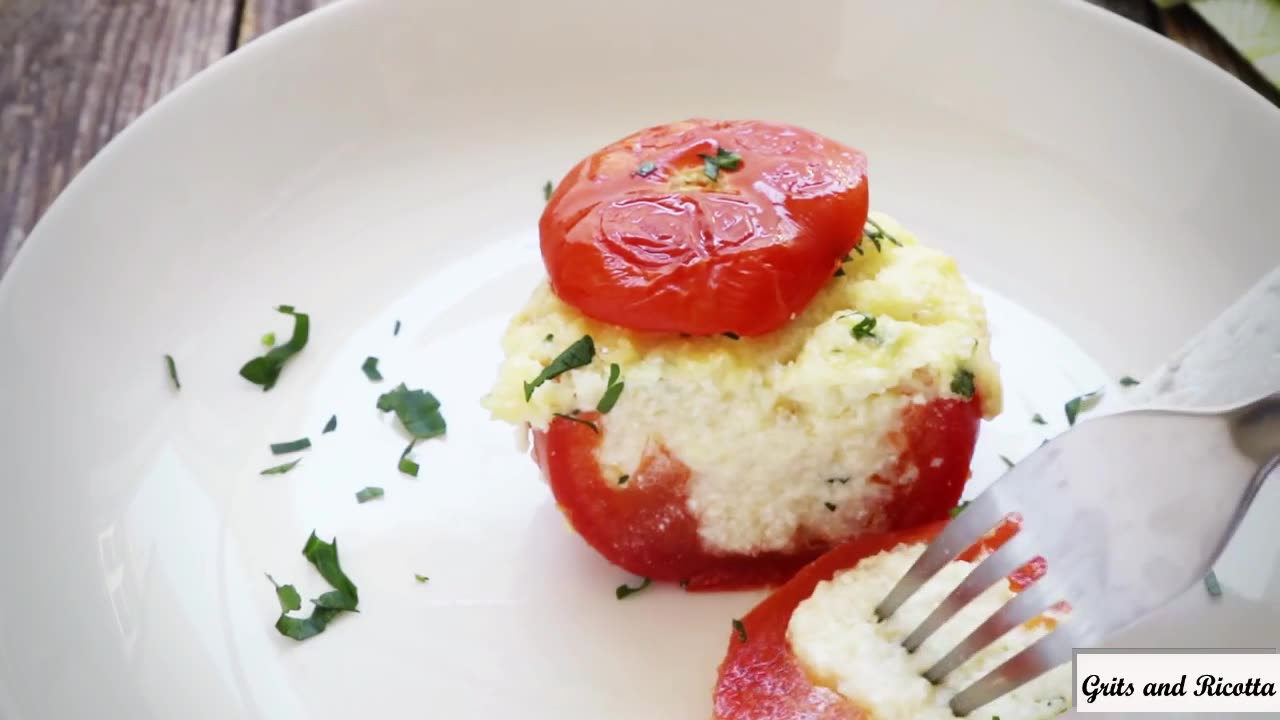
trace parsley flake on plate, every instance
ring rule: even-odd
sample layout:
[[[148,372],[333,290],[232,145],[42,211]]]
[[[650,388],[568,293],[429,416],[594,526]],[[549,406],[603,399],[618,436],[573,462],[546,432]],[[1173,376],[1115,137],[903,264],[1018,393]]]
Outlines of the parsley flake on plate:
[[[1040,413],[1036,413],[1031,417],[1031,422],[1038,425],[1045,425],[1048,423],[1046,421]]]
[[[1127,375],[1120,378],[1119,383],[1122,387],[1130,387],[1135,386],[1140,384],[1140,381],[1130,376]]]
[[[393,331],[393,336],[398,336],[400,332],[401,326],[401,321],[397,319],[394,324]]]
[[[1015,463],[1007,457],[1003,455],[999,455],[999,458],[1003,461],[1007,468],[1011,468],[1014,467]]]
[[[534,391],[544,383],[570,370],[590,364],[594,358],[595,352],[594,343],[590,335],[585,335],[570,345],[563,351],[532,380],[524,383],[524,389],[526,401],[531,400]]]
[[[1210,570],[1204,578],[1204,583],[1208,594],[1212,597],[1219,597],[1223,594],[1222,589],[1214,571]]]
[[[322,430],[322,434],[326,434],[334,431],[337,427],[337,420],[336,415],[333,415],[327,422]]]
[[[415,574],[414,577],[419,584],[423,584],[429,581],[429,577],[419,574]]]
[[[420,467],[418,463],[408,457],[410,453],[414,448],[417,442],[415,437],[406,447],[403,451],[399,459],[398,467],[399,471],[405,474],[417,478]]]
[[[379,396],[376,406],[382,412],[394,411],[404,428],[416,439],[428,439],[444,435],[447,428],[445,420],[440,412],[441,403],[429,392],[417,389],[411,390],[404,383],[400,383],[396,388]]]
[[[956,506],[949,511],[949,517],[954,518],[960,514],[970,503],[970,501],[966,500],[961,502]]]
[[[266,577],[272,583],[276,590],[277,599],[283,613],[287,613],[301,609],[301,598],[298,592],[294,586],[290,584],[281,585],[277,583],[271,575],[267,573]]]
[[[293,585],[279,585],[268,575],[269,579],[276,588],[277,599],[281,608],[281,613],[275,625],[278,632],[297,641],[303,641],[322,633],[333,619],[343,612],[355,611],[358,606],[358,589],[341,569],[336,538],[331,544],[320,540],[313,531],[303,549],[303,555],[316,569],[332,589],[312,601],[314,606],[311,615],[305,618],[291,616],[287,613],[301,609],[301,599]]]
[[[643,578],[641,583],[636,587],[633,588],[626,584],[619,585],[615,591],[616,600],[622,600],[647,588],[652,584],[650,578]]]
[[[177,372],[175,360],[171,355],[167,354],[164,356],[169,377],[174,386],[175,390],[181,390],[181,384]]]
[[[551,180],[547,180],[543,187],[544,202],[548,202],[554,190],[554,185]]]
[[[355,494],[358,503],[362,504],[375,499],[384,497],[384,491],[382,487],[369,486],[362,489]]]
[[[259,475],[276,475],[288,473],[301,462],[301,457],[290,462],[275,466],[261,471]]]
[[[1068,401],[1064,406],[1064,412],[1069,425],[1073,426],[1075,423],[1079,414],[1091,410],[1096,407],[1101,400],[1103,393],[1101,389],[1093,392],[1078,396]]]
[[[283,305],[276,308],[277,312],[294,317],[294,327],[292,335],[286,343],[272,348],[264,355],[248,361],[239,371],[240,375],[252,383],[262,386],[264,392],[274,387],[287,361],[306,347],[309,337],[309,315],[298,312],[291,306]]]
[[[362,370],[368,379],[373,382],[381,381],[383,377],[378,369],[379,358],[372,356],[368,356],[361,367]]]
[[[741,643],[747,643],[748,637],[745,625],[740,619],[732,619],[732,627],[738,638]]]
[[[300,439],[292,441],[279,443],[274,443],[270,445],[271,452],[276,455],[287,454],[301,451],[311,447],[311,443],[309,438],[305,437]]]

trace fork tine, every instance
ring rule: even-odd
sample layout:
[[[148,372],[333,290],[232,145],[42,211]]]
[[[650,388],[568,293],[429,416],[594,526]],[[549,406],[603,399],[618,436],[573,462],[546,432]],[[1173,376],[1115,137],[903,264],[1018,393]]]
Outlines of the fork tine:
[[[987,494],[972,502],[960,515],[951,520],[876,608],[876,615],[882,621],[887,619],[930,578],[962,552],[970,547],[1005,519],[1006,514],[990,496]]]
[[[1034,585],[1021,591],[994,613],[926,671],[925,676],[932,683],[939,683],[948,674],[965,662],[976,653],[1005,635],[1008,631],[1040,615],[1059,600],[1044,589]]]
[[[964,607],[998,581],[1003,580],[1016,570],[1034,558],[1034,552],[1028,542],[1016,542],[1018,536],[1014,536],[997,550],[989,555],[957,585],[902,643],[908,652],[915,652],[926,639]]]
[[[1077,640],[1068,621],[1007,660],[998,667],[953,697],[949,705],[955,715],[962,717],[985,704],[1013,690],[1071,659],[1073,648],[1077,646]]]

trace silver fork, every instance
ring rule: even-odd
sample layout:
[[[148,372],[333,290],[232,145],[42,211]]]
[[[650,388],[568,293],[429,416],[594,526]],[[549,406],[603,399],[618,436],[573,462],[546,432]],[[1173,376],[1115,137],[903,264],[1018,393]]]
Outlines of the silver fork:
[[[1280,465],[1280,269],[1275,270],[1154,376],[1146,407],[1085,421],[1039,448],[977,497],[941,532],[877,608],[879,619],[887,619],[934,574],[1013,513],[1022,516],[1019,532],[983,560],[902,643],[913,653],[930,635],[979,594],[1037,556],[1045,559],[1048,572],[994,613],[924,673],[935,684],[1001,635],[1066,600],[1072,613],[1047,634],[954,696],[949,707],[961,717],[1071,659],[1073,648],[1092,647],[1178,596],[1204,577],[1227,544],[1267,475]],[[1171,399],[1196,388],[1215,387],[1213,377],[1186,379],[1186,368],[1249,372],[1249,376],[1217,383],[1233,398],[1229,405],[1205,409],[1160,407],[1160,386]]]

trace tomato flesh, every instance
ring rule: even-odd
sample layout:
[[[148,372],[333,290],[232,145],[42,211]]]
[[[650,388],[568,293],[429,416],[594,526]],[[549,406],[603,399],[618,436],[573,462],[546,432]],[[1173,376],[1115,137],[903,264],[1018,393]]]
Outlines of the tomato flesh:
[[[869,204],[864,154],[810,131],[788,125],[751,121],[694,120],[645,129],[597,151],[573,168],[554,191],[540,220],[541,252],[556,296],[592,318],[630,329],[708,335],[730,332],[748,336],[772,332],[801,311],[830,279],[839,262],[860,242]],[[705,159],[722,151],[738,153],[742,161],[736,169],[717,169],[712,180]]]
[[[653,445],[624,485],[603,476],[595,455],[603,437],[585,424],[555,417],[545,432],[534,432],[535,455],[564,514],[578,533],[608,560],[630,572],[659,581],[682,582],[691,590],[723,590],[779,585],[799,569],[831,547],[827,544],[800,541],[786,551],[744,555],[713,552],[705,547],[698,534],[698,519],[688,508],[689,468],[662,446]],[[893,440],[901,449],[892,473],[874,480],[893,486],[887,502],[873,513],[876,531],[903,529],[945,518],[958,501],[966,479],[981,416],[980,398],[965,400],[938,400],[911,407],[903,417],[902,429]],[[913,465],[920,475],[908,485],[898,482],[899,476]],[[596,423],[602,433],[609,430],[595,413],[584,413],[578,417]],[[852,528],[849,535],[866,531]]]
[[[801,570],[787,583],[764,600],[742,619],[747,638],[744,643],[736,632],[731,635],[725,660],[721,665],[714,695],[714,720],[861,720],[870,716],[833,689],[812,682],[791,649],[786,634],[794,610],[811,595],[818,584],[855,565],[861,560],[905,543],[928,543],[943,529],[945,521],[908,530],[856,538],[840,545]],[[1016,524],[1007,522],[962,554],[961,559],[970,560],[997,548],[1017,531]],[[1045,571],[1042,565],[1028,565],[1018,571],[1019,582],[1010,582],[1015,591],[1038,578]]]

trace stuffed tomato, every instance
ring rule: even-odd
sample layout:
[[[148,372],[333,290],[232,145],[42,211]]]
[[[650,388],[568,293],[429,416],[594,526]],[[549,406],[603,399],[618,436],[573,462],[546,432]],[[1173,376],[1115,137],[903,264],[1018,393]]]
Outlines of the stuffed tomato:
[[[862,537],[840,545],[805,568],[758,605],[732,629],[714,693],[714,720],[952,720],[949,698],[1049,631],[1070,611],[1062,604],[1010,632],[969,659],[935,686],[921,674],[1017,592],[1044,573],[1043,563],[1034,562],[1017,571],[1006,583],[997,583],[935,632],[915,653],[908,653],[900,643],[964,577],[982,555],[993,550],[1016,529],[1012,524],[1002,527],[932,578],[888,620],[878,623],[873,610],[943,526],[939,523],[907,531]],[[970,717],[1027,720],[1053,717],[1069,709],[1072,673],[1066,663],[972,713]]]
[[[851,537],[912,527],[944,518],[964,486],[980,420],[1000,412],[1001,394],[983,307],[949,257],[925,247],[890,218],[866,211],[865,160],[860,153],[802,129],[764,123],[692,121],[643,131],[595,153],[570,172],[551,197],[541,223],[542,252],[549,277],[512,321],[503,340],[505,358],[486,405],[496,418],[532,429],[537,461],[569,523],[603,557],[633,573],[699,590],[778,584],[830,547]]]

